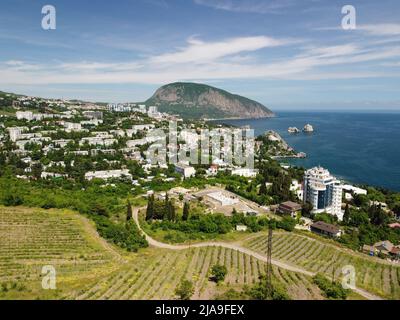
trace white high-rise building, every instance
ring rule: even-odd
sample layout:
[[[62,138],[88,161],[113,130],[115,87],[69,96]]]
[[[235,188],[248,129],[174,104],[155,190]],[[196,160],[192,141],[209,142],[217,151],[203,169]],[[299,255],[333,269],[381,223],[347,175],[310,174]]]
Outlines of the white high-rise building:
[[[10,139],[12,142],[16,142],[21,136],[22,132],[22,128],[18,127],[11,127],[9,128],[8,128]]]
[[[149,116],[153,116],[157,114],[158,114],[158,108],[155,106],[150,106],[148,110],[148,114]]]
[[[329,171],[321,167],[315,167],[305,172],[304,183],[304,190],[303,201],[313,204],[313,213],[320,213],[325,212],[337,216],[340,221],[343,219],[343,212],[341,208],[342,202],[342,187],[339,180],[332,176]]]

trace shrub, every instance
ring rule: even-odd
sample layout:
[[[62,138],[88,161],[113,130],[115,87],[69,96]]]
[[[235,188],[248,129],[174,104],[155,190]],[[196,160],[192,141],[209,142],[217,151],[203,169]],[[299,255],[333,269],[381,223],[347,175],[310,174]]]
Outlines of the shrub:
[[[313,279],[314,283],[321,289],[326,297],[330,299],[341,300],[346,300],[349,293],[349,290],[344,289],[340,283],[334,282],[331,281],[322,275],[318,274],[313,277]]]
[[[181,300],[190,300],[190,299],[194,292],[194,287],[192,282],[188,280],[182,280],[180,284],[177,287],[175,291],[176,295],[178,295]]]
[[[222,265],[214,265],[211,270],[213,280],[217,283],[224,281],[228,271],[226,267]]]

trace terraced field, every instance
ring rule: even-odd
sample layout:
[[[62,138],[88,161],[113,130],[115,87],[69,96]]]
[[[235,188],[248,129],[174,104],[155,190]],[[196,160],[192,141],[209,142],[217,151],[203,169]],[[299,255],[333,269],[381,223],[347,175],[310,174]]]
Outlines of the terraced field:
[[[65,211],[18,208],[8,208],[0,207],[0,283],[14,282],[30,286],[34,284],[38,289],[41,285],[41,272],[43,266],[50,265],[55,267],[58,278],[65,279],[78,274],[91,273],[100,266],[104,267],[113,260],[113,254],[105,249],[96,235],[87,230],[93,230],[86,220],[77,214]]]
[[[177,285],[184,277],[195,283],[194,299],[208,299],[231,288],[242,289],[244,284],[251,285],[265,272],[265,264],[255,258],[232,249],[217,247],[207,247],[173,251],[174,250],[151,248],[141,251],[137,254],[125,254],[121,257],[120,252],[100,238],[87,220],[78,214],[69,211],[0,207],[0,299],[176,299],[174,292]],[[322,299],[321,293],[308,276],[273,267],[273,280],[285,287],[292,299]],[[57,272],[57,290],[42,290],[41,285],[41,270],[44,265],[53,265]],[[209,268],[218,262],[227,266],[228,274],[224,285],[217,286],[209,280]],[[1,288],[5,284],[9,285],[6,291]],[[16,284],[16,288],[10,289],[10,284]]]
[[[182,279],[191,280],[195,285],[195,291],[193,299],[209,299],[214,297],[216,293],[232,288],[241,289],[244,284],[250,285],[256,283],[260,275],[265,274],[265,264],[255,258],[233,250],[220,247],[206,247],[175,251],[156,249],[148,250],[147,256],[138,258],[102,280],[80,291],[65,297],[69,299],[102,299],[106,300],[127,299],[175,299],[174,289]],[[290,296],[294,299],[322,299],[321,293],[309,277],[273,267],[273,280],[284,286]],[[224,264],[228,269],[228,275],[223,286],[217,286],[209,280],[209,270],[215,263]]]
[[[395,265],[342,248],[322,241],[318,241],[310,237],[299,235],[293,233],[275,232],[273,239],[273,258],[298,266],[315,273],[320,272],[330,276],[334,274],[337,280],[341,275],[342,268],[347,265],[351,265],[355,267],[356,273],[356,285],[359,287],[387,298],[396,299],[400,299],[400,266]],[[260,253],[265,254],[267,249],[266,245],[267,237],[265,235],[251,236],[242,245]]]

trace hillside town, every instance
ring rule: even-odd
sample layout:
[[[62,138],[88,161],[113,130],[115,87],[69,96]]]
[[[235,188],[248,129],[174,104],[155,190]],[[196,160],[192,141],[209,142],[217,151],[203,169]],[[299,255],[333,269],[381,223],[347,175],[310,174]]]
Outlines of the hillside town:
[[[351,229],[342,226],[350,223],[351,210],[357,210],[356,200],[368,196],[368,190],[339,181],[327,169],[316,167],[303,171],[275,161],[288,155],[300,156],[276,133],[270,130],[255,140],[246,140],[244,148],[246,157],[253,142],[255,146],[255,168],[250,168],[227,161],[226,155],[229,147],[217,139],[229,128],[219,124],[202,121],[185,121],[178,116],[159,112],[156,106],[129,103],[123,104],[99,104],[62,100],[49,100],[32,97],[5,95],[3,99],[12,99],[13,113],[3,114],[0,119],[0,144],[3,163],[14,164],[14,173],[18,179],[28,181],[53,180],[97,182],[104,187],[115,187],[117,182],[129,185],[132,194],[141,194],[148,198],[155,195],[161,199],[176,196],[176,205],[183,207],[185,202],[199,201],[207,213],[222,213],[226,216],[238,213],[251,217],[270,217],[274,218],[289,217],[294,221],[297,229],[340,240]],[[207,150],[220,146],[222,151],[208,157],[203,164],[191,164],[188,156],[186,161],[155,162],[152,147],[158,146],[159,136],[150,134],[155,130],[168,130],[170,121],[177,123],[177,145],[174,150],[171,140],[167,146],[169,159],[177,158],[178,153],[186,155],[203,143],[201,130],[213,128],[210,134],[211,144]],[[362,244],[359,249],[366,254],[396,260],[400,258],[400,245],[391,243],[388,239],[380,239],[380,242]],[[394,230],[399,228],[395,223],[396,215],[385,202],[370,201],[370,206],[387,215],[390,228]],[[238,224],[236,230],[247,231],[249,226]],[[284,191],[287,177],[292,177],[287,185],[288,190]],[[190,181],[202,180],[201,186]],[[246,133],[250,128],[242,128]],[[268,173],[273,168],[276,173]]]

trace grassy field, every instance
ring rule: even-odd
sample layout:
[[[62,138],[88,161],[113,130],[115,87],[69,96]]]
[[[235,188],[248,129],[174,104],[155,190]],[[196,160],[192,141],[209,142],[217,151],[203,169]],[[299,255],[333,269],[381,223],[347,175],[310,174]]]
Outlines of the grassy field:
[[[313,272],[320,272],[332,277],[333,273],[337,279],[341,276],[342,268],[347,265],[351,265],[355,267],[356,273],[356,285],[369,291],[390,299],[400,299],[400,265],[394,265],[382,260],[375,258],[369,257],[363,254],[354,252],[336,245],[330,241],[321,239],[316,240],[315,238],[293,233],[283,232],[274,232],[272,257]],[[243,246],[247,247],[257,252],[262,253],[266,253],[266,235],[259,234],[255,236],[251,236],[243,242]]]
[[[180,251],[172,251],[153,248],[142,250],[137,254],[130,254],[120,251],[107,243],[97,235],[91,223],[79,214],[65,210],[52,210],[0,207],[0,299],[176,299],[174,292],[177,285],[184,278],[194,281],[195,289],[194,299],[209,299],[232,288],[240,290],[246,285],[253,285],[265,271],[265,264],[257,259],[230,249],[209,247],[205,248],[196,248]],[[273,279],[286,289],[292,299],[323,299],[321,293],[309,277],[281,269],[273,268]],[[44,265],[53,265],[57,272],[57,290],[44,290],[41,286],[42,277],[41,270]],[[217,286],[209,278],[210,267],[216,263],[227,265],[228,273],[225,282]]]

